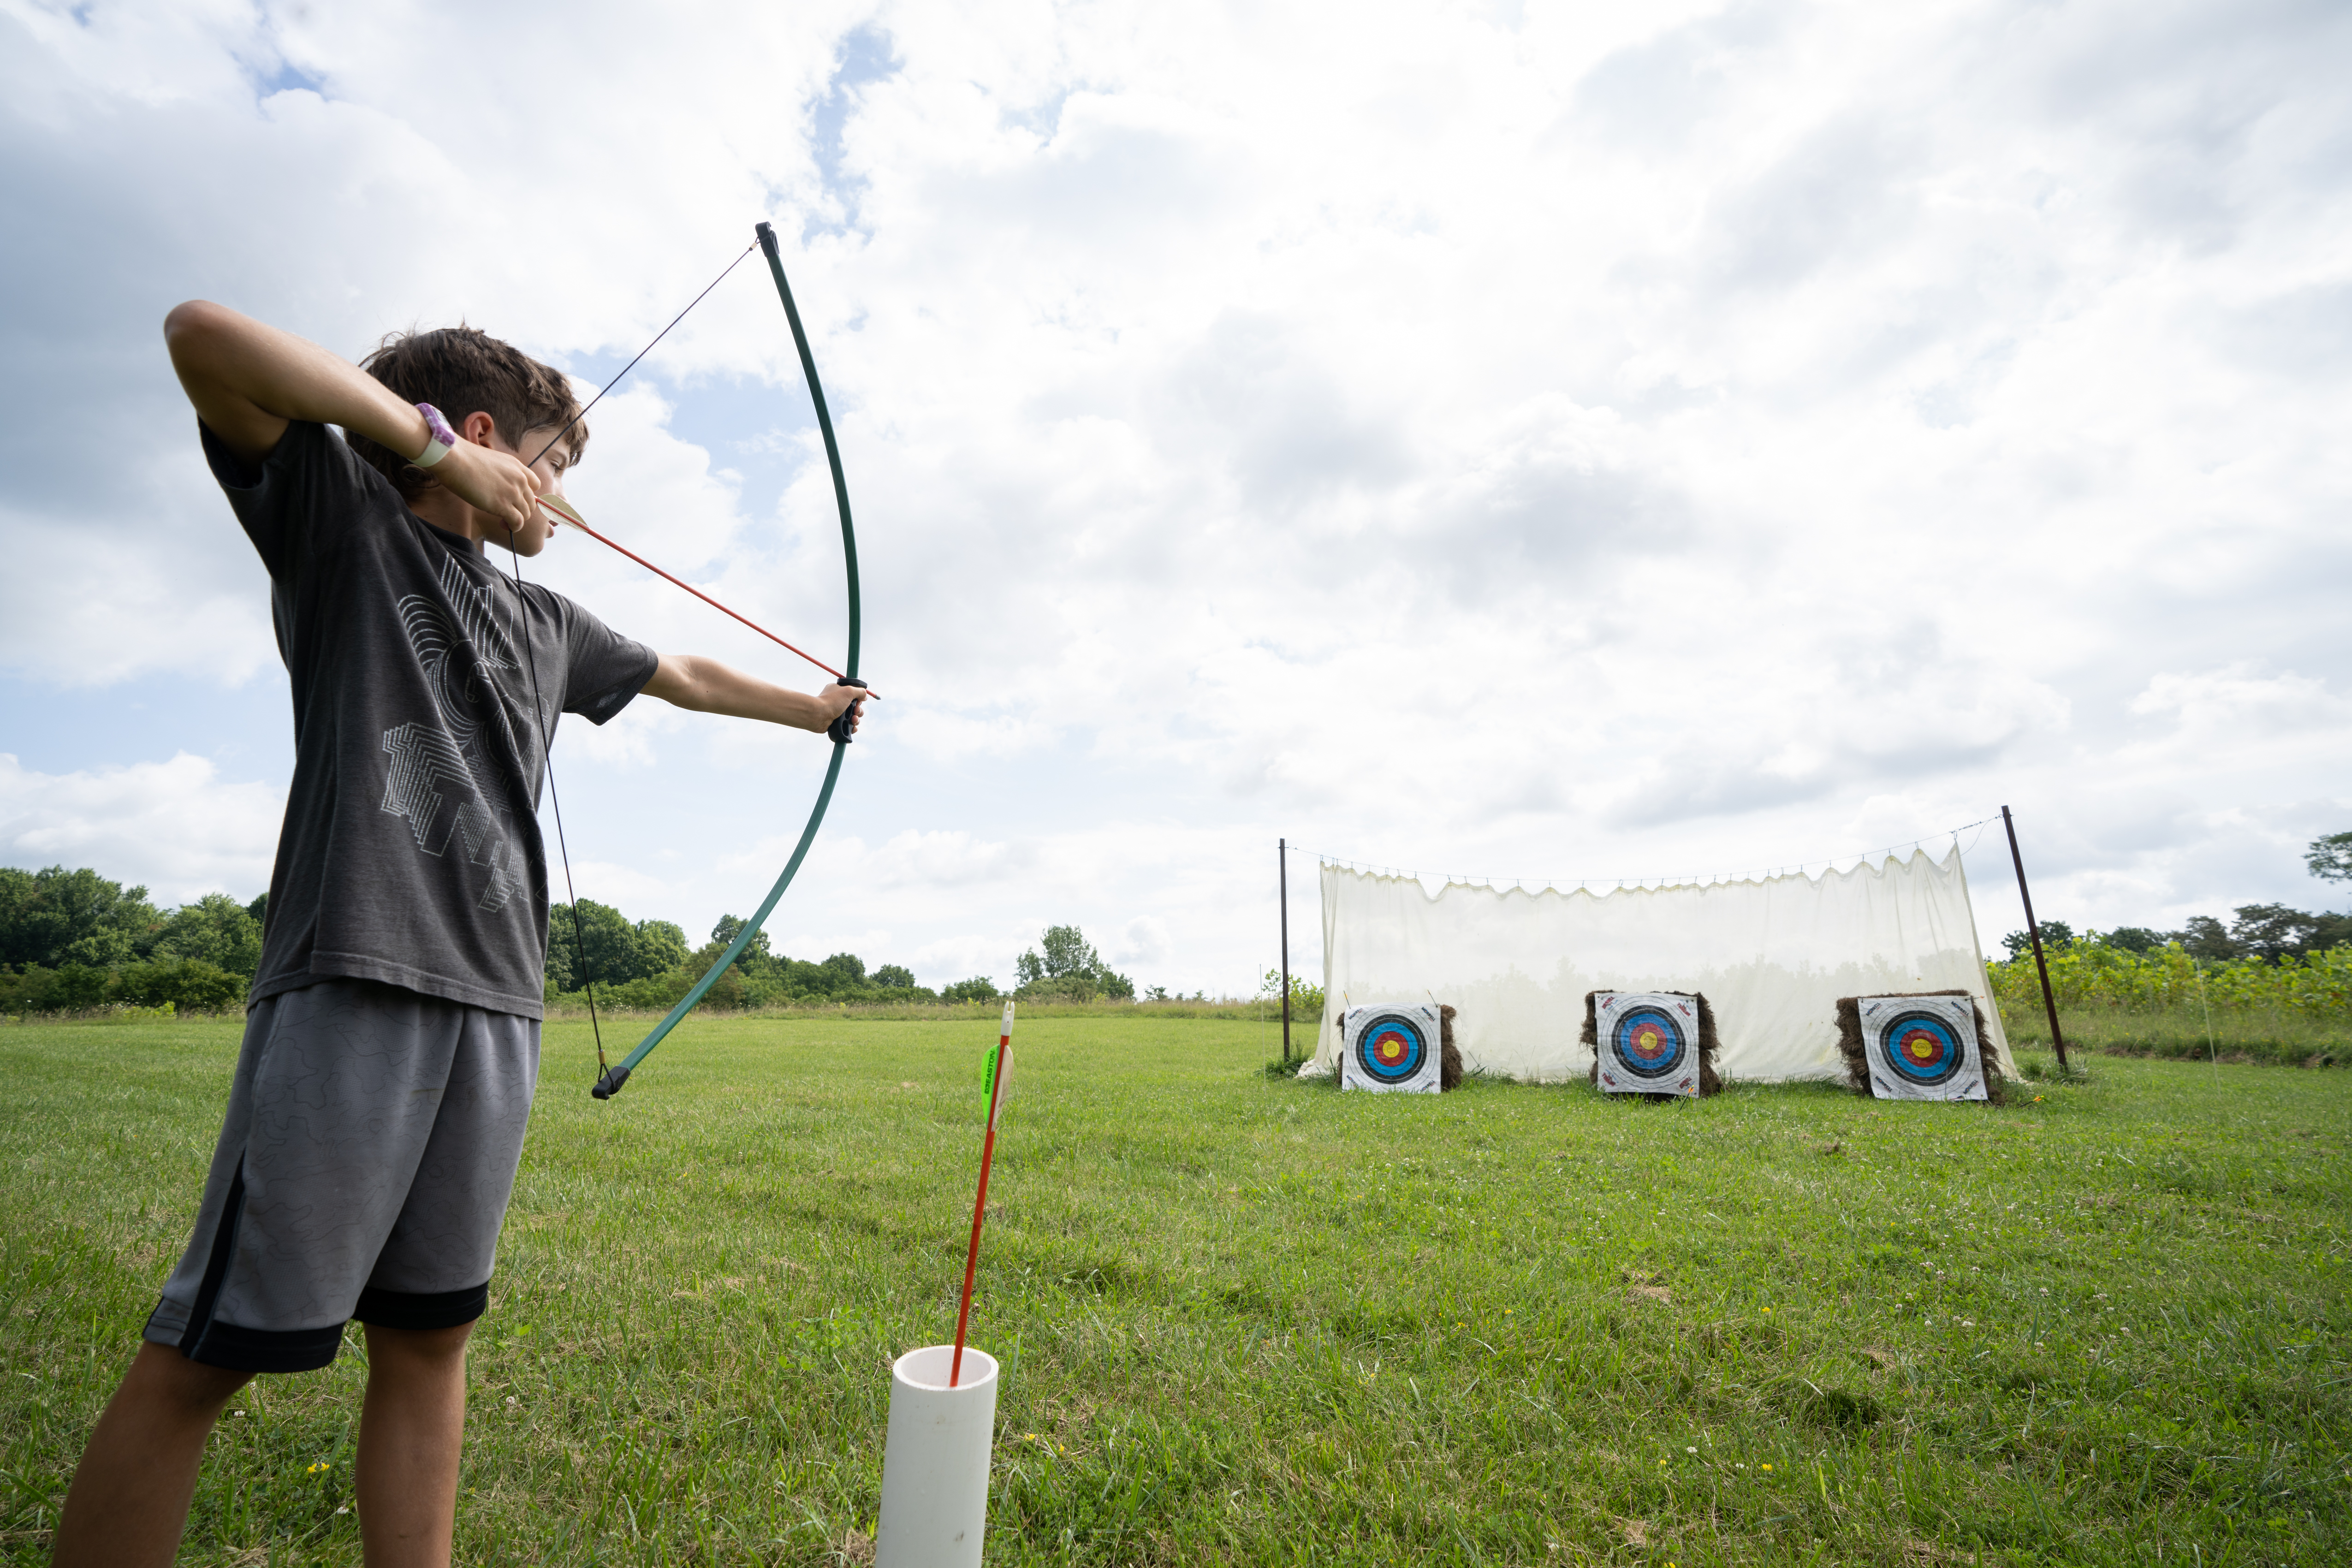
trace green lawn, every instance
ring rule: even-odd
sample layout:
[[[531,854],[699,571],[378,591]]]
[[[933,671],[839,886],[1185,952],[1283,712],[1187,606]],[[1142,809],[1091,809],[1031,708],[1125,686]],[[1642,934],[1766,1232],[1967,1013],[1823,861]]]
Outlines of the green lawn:
[[[1585,1089],[1479,1084],[1444,1098],[1358,1096],[1265,1076],[1264,1027],[1218,1019],[1046,1019],[1023,1025],[972,1336],[1005,1362],[990,1538],[992,1562],[2123,1563],[2340,1563],[2352,1555],[2352,1309],[2346,1288],[2352,1074],[2090,1057],[2088,1082],[2032,1083],[2006,1109],[1878,1105],[1825,1087],[1748,1088],[1681,1106],[1604,1102]],[[690,1022],[609,1105],[592,1101],[585,1025],[551,1026],[541,1099],[478,1352],[458,1557],[466,1563],[815,1563],[862,1558],[877,1500],[889,1356],[950,1336],[977,1152],[986,1023],[757,1020]],[[1,1028],[0,1219],[0,1559],[40,1563],[69,1468],[188,1226],[236,1047],[234,1025],[192,1023]],[[356,1563],[347,1483],[362,1369],[355,1348],[328,1372],[257,1383],[215,1439],[184,1562]]]

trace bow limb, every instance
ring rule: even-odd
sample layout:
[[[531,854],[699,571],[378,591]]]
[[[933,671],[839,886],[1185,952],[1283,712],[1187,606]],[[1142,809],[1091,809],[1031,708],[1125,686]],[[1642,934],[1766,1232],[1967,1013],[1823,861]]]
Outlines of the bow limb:
[[[836,739],[820,792],[795,848],[767,897],[705,973],[620,1064],[607,1071],[591,1090],[594,1097],[604,1100],[619,1091],[633,1070],[702,999],[721,974],[742,954],[790,885],[817,835],[840,773],[847,739]],[[826,452],[841,524],[846,574],[848,640],[843,675],[855,683],[860,658],[861,614],[857,558],[850,503],[835,435],[804,329],[782,267],[777,239],[770,224],[756,225],[757,242],[765,255],[793,337]]]

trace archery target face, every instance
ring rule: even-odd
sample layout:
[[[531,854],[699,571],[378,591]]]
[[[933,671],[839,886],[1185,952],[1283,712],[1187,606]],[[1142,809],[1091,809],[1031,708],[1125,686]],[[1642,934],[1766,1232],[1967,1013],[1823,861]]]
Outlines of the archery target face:
[[[1965,996],[1914,996],[1860,997],[1857,1004],[1874,1098],[1947,1100],[1988,1099],[1971,998]]]
[[[1388,1092],[1438,1092],[1441,1088],[1441,1019],[1434,1005],[1367,1006],[1349,1009],[1343,1022],[1340,1087]]]
[[[1699,1090],[1699,1026],[1696,998],[1672,994],[1602,992],[1594,997],[1596,1037],[1600,1060],[1599,1087],[1607,1093],[1672,1094],[1697,1097]]]

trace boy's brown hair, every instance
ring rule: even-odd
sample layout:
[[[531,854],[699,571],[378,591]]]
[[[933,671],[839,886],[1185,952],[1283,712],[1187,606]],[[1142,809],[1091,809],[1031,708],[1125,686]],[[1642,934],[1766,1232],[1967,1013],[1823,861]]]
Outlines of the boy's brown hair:
[[[441,411],[454,428],[477,410],[490,415],[500,437],[512,445],[530,430],[562,427],[582,411],[564,375],[483,331],[462,323],[456,327],[388,333],[359,366],[407,402],[430,404]],[[370,438],[350,434],[351,449],[393,481],[405,500],[413,500],[436,483],[428,472]],[[570,462],[576,462],[588,441],[587,425],[573,423],[563,439]],[[526,450],[526,462],[539,454]]]

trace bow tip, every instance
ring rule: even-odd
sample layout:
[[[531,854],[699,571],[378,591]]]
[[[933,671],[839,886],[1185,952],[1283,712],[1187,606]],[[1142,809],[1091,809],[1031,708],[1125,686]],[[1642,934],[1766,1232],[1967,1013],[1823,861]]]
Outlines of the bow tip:
[[[601,1100],[608,1100],[620,1090],[630,1076],[630,1068],[609,1068],[592,1089],[592,1096]]]

